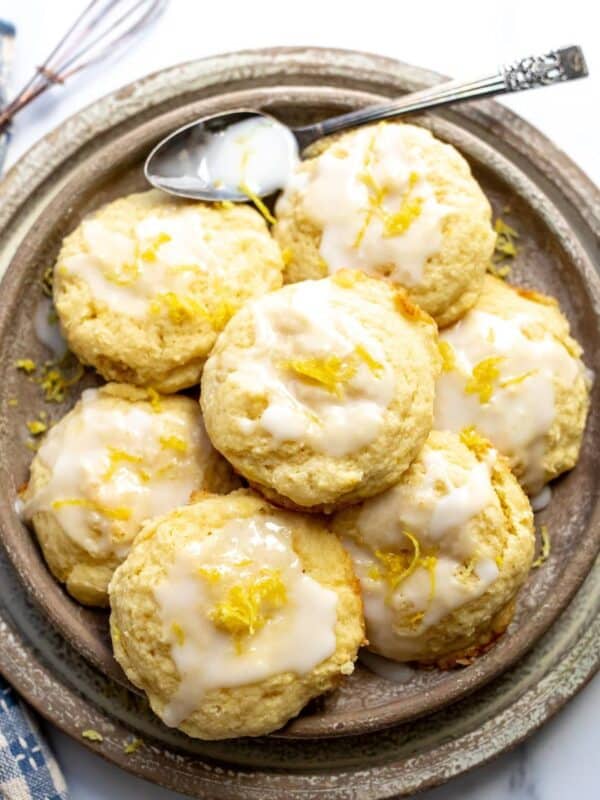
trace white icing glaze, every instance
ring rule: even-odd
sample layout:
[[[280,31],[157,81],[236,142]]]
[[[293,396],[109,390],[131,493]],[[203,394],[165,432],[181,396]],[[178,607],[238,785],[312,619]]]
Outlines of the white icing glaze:
[[[399,663],[363,648],[360,652],[359,657],[359,661],[373,673],[391,682],[400,683],[407,683],[415,677],[417,671],[408,665]]]
[[[67,345],[61,333],[52,302],[49,297],[42,297],[38,303],[34,312],[33,322],[36,338],[43,344],[50,349],[56,358],[60,359],[64,357],[67,351]]]
[[[273,120],[265,118],[259,119],[241,120],[216,134],[212,134],[207,144],[200,152],[201,157],[197,166],[197,174],[204,182],[213,184],[217,188],[230,190],[234,192],[245,186],[258,195],[271,193],[284,186],[298,161],[298,147],[295,137],[288,128]]]
[[[168,726],[178,725],[199,707],[204,693],[209,689],[234,687],[255,683],[285,672],[304,675],[335,653],[337,594],[302,572],[302,565],[291,545],[291,531],[272,518],[253,517],[232,520],[203,540],[189,544],[178,553],[165,578],[154,590],[165,632],[171,646],[171,654],[181,680],[176,692],[162,711],[161,717]],[[264,625],[240,642],[212,621],[211,612],[227,595],[232,586],[242,586],[260,576],[266,570],[276,571],[285,587],[286,598],[283,604],[266,611]],[[214,582],[204,578],[201,568],[217,569],[220,577]]]
[[[373,548],[383,550],[393,549],[403,537],[402,531],[418,532],[419,538],[425,545],[435,546],[445,539],[444,544],[459,558],[468,557],[476,544],[465,533],[464,527],[467,522],[489,504],[495,502],[495,495],[490,478],[490,461],[481,462],[469,470],[449,462],[444,452],[425,445],[422,455],[425,472],[417,486],[400,483],[365,503],[362,508],[358,520],[359,530]]]
[[[165,409],[155,413],[148,404],[129,404],[127,408],[115,407],[115,399],[101,394],[93,388],[83,392],[80,403],[69,415],[51,428],[38,451],[37,458],[51,473],[49,482],[28,498],[22,512],[27,520],[40,511],[51,512],[67,535],[78,545],[94,556],[125,558],[132,540],[144,521],[188,502],[192,491],[198,488],[199,472],[211,448],[204,430],[199,409],[192,424],[174,411]]]
[[[130,236],[112,230],[99,220],[92,219],[82,222],[83,238],[88,251],[64,258],[57,268],[78,276],[88,284],[94,299],[127,316],[141,318],[153,312],[153,302],[168,292],[183,298],[212,282],[223,283],[228,272],[235,272],[237,268],[236,259],[245,258],[243,249],[238,245],[243,238],[250,248],[258,236],[258,232],[223,229],[216,235],[206,229],[199,213],[192,207],[164,216],[149,216],[138,223]]]
[[[491,481],[491,469],[496,457],[495,451],[490,451],[486,460],[474,466],[465,467],[448,460],[443,451],[426,446],[423,453],[424,475],[411,487],[399,485],[364,503],[358,518],[358,538],[344,537],[344,545],[352,557],[362,590],[368,638],[372,649],[385,656],[400,661],[410,661],[420,653],[414,640],[454,610],[483,594],[498,576],[498,565],[489,555],[481,551],[480,545],[467,523],[489,505],[498,503]],[[376,553],[413,552],[414,545],[404,531],[409,532],[419,543],[420,552],[435,553],[435,559],[429,567],[422,562],[394,588],[385,580],[385,570]],[[464,576],[464,565],[471,562],[471,574]],[[415,622],[398,623],[398,617]]]
[[[550,486],[546,485],[538,494],[531,498],[531,506],[534,512],[540,511],[546,508],[550,503],[552,496],[552,491]]]
[[[524,314],[507,320],[495,315],[476,310],[471,312],[453,326],[441,332],[441,339],[453,347],[456,365],[452,371],[443,373],[437,381],[434,425],[437,429],[458,431],[472,424],[515,464],[522,465],[524,472],[522,480],[527,491],[534,494],[540,491],[545,481],[543,459],[545,452],[544,439],[554,420],[554,382],[558,381],[567,386],[572,385],[583,367],[550,333],[536,339],[526,335],[529,327],[539,335],[539,326],[533,318]],[[465,386],[476,364],[490,357],[501,357],[498,363],[499,377],[493,387],[493,392],[488,402],[481,402],[477,394],[466,394]],[[523,381],[501,384],[526,375]]]
[[[442,220],[452,209],[437,202],[434,188],[428,179],[428,167],[403,126],[384,124],[371,129],[366,128],[355,133],[351,141],[332,146],[317,159],[314,171],[309,177],[303,170],[291,181],[277,208],[278,213],[283,213],[295,193],[299,193],[306,210],[322,228],[320,251],[330,273],[342,268],[355,268],[381,275],[381,267],[389,267],[389,277],[408,287],[421,283],[425,261],[439,250],[442,243]],[[407,200],[422,204],[419,213],[402,232],[392,236],[382,217],[397,214]],[[372,201],[378,187],[386,191],[376,212],[372,214]],[[428,146],[429,135],[422,130],[423,146]]]
[[[226,368],[233,370],[229,380],[255,395],[266,395],[269,403],[257,422],[243,417],[236,420],[240,430],[246,434],[260,427],[278,441],[302,441],[317,451],[336,456],[346,455],[373,441],[381,429],[384,412],[393,396],[394,376],[382,347],[347,310],[352,294],[326,282],[306,281],[294,286],[291,292],[270,294],[253,303],[255,342],[251,348],[220,355]],[[355,359],[356,371],[343,385],[337,395],[318,383],[303,378],[283,365],[293,360],[338,358],[342,360],[353,357],[358,345],[381,367],[374,370],[359,358]]]

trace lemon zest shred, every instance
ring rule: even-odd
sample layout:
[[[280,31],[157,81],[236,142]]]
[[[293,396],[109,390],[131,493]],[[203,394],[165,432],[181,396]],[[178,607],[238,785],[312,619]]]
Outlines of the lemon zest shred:
[[[53,293],[54,267],[52,266],[47,266],[42,275],[41,283],[42,293],[47,297],[52,297]]]
[[[367,572],[367,576],[372,580],[376,581],[381,579],[382,575],[380,570],[376,564],[372,564],[369,568]]]
[[[553,297],[548,296],[535,290],[524,287],[512,287],[520,296],[546,306],[558,306],[558,301]]]
[[[110,519],[121,521],[128,521],[131,517],[131,509],[124,507],[108,507],[85,498],[66,498],[53,501],[51,505],[53,509],[58,510],[64,507],[81,507],[100,514]]]
[[[357,365],[350,360],[333,355],[321,358],[292,359],[281,362],[281,367],[296,374],[300,378],[314,382],[332,394],[340,396],[342,391],[341,385],[351,379],[357,373]]]
[[[418,565],[420,557],[420,544],[417,538],[411,533],[404,530],[403,533],[409,540],[413,547],[413,553],[407,566],[406,561],[406,554],[402,554],[377,550],[375,554],[379,561],[384,565],[386,573],[385,578],[393,591],[408,577],[414,572]]]
[[[342,269],[332,274],[331,281],[341,288],[353,288],[360,279],[364,278],[364,273],[357,270]]]
[[[164,292],[158,294],[151,302],[149,307],[151,313],[157,315],[166,310],[169,318],[174,324],[180,324],[185,322],[197,315],[208,317],[208,311],[205,305],[189,295],[180,295],[173,292]]]
[[[123,463],[138,464],[143,463],[143,457],[131,454],[124,450],[110,446],[108,446],[110,465],[102,476],[102,480],[110,480],[114,475],[119,465]]]
[[[172,241],[172,237],[165,232],[160,232],[143,252],[140,255],[142,259],[151,262],[156,262],[157,254],[158,249],[161,245]]]
[[[150,387],[145,391],[147,391],[148,399],[152,408],[152,409],[156,414],[162,411],[162,404],[160,395],[154,388]]]
[[[491,445],[485,438],[481,436],[473,425],[471,425],[462,429],[459,434],[460,441],[478,458],[484,457],[490,449]]]
[[[244,181],[239,186],[239,190],[245,194],[263,216],[268,223],[273,224],[277,221],[275,218],[261,199]]]
[[[513,385],[516,385],[521,383],[538,372],[538,370],[534,369],[521,374],[514,377],[503,380],[498,383],[501,388],[506,388]]]
[[[100,743],[103,742],[104,738],[101,733],[94,729],[86,729],[81,732],[81,736],[87,740]]]
[[[539,568],[548,558],[551,551],[551,544],[548,529],[546,525],[542,525],[540,529],[541,539],[541,550],[539,556],[532,562],[532,568]]]
[[[435,596],[436,582],[436,572],[435,572],[438,559],[435,555],[429,555],[420,558],[418,566],[422,567],[428,571],[430,580],[430,589],[428,601],[430,604]]]
[[[136,738],[131,741],[125,744],[123,748],[123,754],[130,755],[136,752],[144,744],[143,740],[139,738]]]
[[[505,222],[500,216],[495,220],[494,229],[497,235],[493,255],[493,261],[497,263],[508,258],[514,258],[517,254],[517,246],[514,240],[519,238],[519,233]]]
[[[185,639],[185,633],[183,629],[179,623],[173,622],[170,627],[170,630],[179,646],[183,646]]]
[[[467,381],[465,385],[465,393],[478,395],[480,403],[485,404],[490,400],[494,390],[494,386],[500,376],[498,365],[505,359],[500,356],[495,356],[484,359],[476,364],[473,368],[471,377]]]
[[[162,447],[166,449],[171,449],[183,453],[187,452],[188,447],[186,441],[174,435],[168,436],[161,436],[159,441]]]
[[[438,345],[439,350],[442,361],[442,372],[450,372],[456,368],[456,361],[454,349],[450,343],[444,340],[439,340]]]
[[[36,362],[31,359],[27,358],[25,359],[19,359],[15,361],[16,368],[28,374],[33,373],[37,368]]]
[[[209,613],[209,617],[215,626],[229,633],[239,643],[241,638],[245,636],[252,636],[267,623],[269,611],[279,609],[287,602],[287,592],[279,570],[264,569],[255,579],[244,584],[236,584],[230,588],[225,598],[217,604]]]
[[[399,290],[394,294],[394,303],[397,311],[403,316],[410,321],[419,321],[434,325],[432,318],[422,309],[410,300],[404,292]]]
[[[355,348],[355,352],[359,359],[363,361],[369,369],[376,377],[380,376],[384,369],[384,365],[375,359],[362,344],[358,344]]]
[[[495,277],[502,280],[506,280],[512,272],[512,268],[507,264],[498,267],[492,262],[488,264],[487,269],[488,272]]]
[[[226,300],[221,300],[210,312],[209,316],[211,324],[216,331],[221,331],[238,309],[237,307]]]
[[[294,259],[294,255],[292,249],[289,247],[285,247],[281,249],[281,254],[283,263],[286,267],[290,265]]]
[[[218,568],[212,567],[198,567],[197,573],[209,583],[214,584],[218,583],[221,579],[223,573]]]
[[[422,197],[411,198],[405,195],[402,200],[400,208],[397,212],[385,216],[383,236],[387,238],[401,235],[406,232],[417,218],[421,215],[424,202]]]
[[[68,352],[59,362],[47,362],[44,366],[41,376],[32,378],[40,387],[43,395],[46,402],[54,402],[59,403],[63,401],[66,397],[70,388],[81,380],[85,372],[83,365],[72,354]],[[67,374],[70,367],[69,362],[73,360],[75,361],[74,369],[71,374]]]
[[[30,434],[34,436],[37,436],[43,433],[47,430],[47,424],[40,420],[31,420],[26,422],[26,426]]]
[[[140,272],[137,263],[122,263],[119,268],[110,269],[106,267],[102,270],[105,278],[111,282],[120,285],[129,285],[133,283],[139,278]]]

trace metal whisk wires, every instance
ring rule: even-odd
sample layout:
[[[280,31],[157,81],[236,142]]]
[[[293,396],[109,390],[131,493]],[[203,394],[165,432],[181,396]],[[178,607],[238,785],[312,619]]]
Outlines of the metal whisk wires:
[[[135,35],[142,31],[161,14],[168,0],[91,0],[44,62],[38,67],[30,79],[0,114],[0,130],[5,127],[19,111],[52,86],[62,84],[70,77],[107,56],[112,55]]]

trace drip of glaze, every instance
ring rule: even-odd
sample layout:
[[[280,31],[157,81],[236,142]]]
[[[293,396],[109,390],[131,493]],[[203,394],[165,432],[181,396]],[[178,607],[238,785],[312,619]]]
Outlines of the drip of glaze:
[[[531,505],[534,512],[538,512],[546,508],[550,504],[552,496],[552,491],[550,486],[546,485],[538,494],[531,498]]]
[[[61,333],[58,320],[53,317],[54,308],[51,300],[47,297],[42,297],[39,301],[34,311],[33,322],[35,334],[38,341],[50,349],[55,357],[59,359],[63,358],[68,350],[67,345]]]
[[[384,657],[363,648],[359,654],[359,661],[373,673],[388,681],[401,684],[409,683],[414,677],[417,671],[412,667]]]

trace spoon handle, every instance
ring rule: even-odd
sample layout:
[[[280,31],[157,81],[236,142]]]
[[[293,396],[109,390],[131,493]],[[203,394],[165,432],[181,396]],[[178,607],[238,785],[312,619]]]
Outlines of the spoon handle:
[[[294,130],[302,148],[319,138],[342,130],[377,121],[431,109],[468,100],[545,86],[587,76],[588,72],[582,49],[577,46],[570,46],[538,56],[529,56],[500,67],[496,73],[473,80],[445,82],[424,90],[408,94],[389,104],[369,107],[327,119],[322,122]]]

